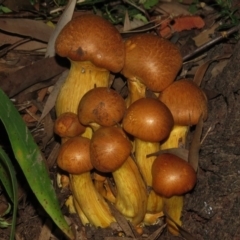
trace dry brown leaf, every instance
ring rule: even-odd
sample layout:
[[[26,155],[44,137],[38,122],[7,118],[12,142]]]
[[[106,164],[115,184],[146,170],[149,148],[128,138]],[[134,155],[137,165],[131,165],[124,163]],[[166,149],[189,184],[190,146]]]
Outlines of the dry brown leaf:
[[[212,62],[217,61],[228,59],[230,58],[232,54],[225,54],[227,55],[219,56],[218,56],[213,59],[209,60],[200,66],[198,68],[196,71],[193,81],[199,86],[200,86],[203,78],[208,68]]]
[[[52,119],[50,114],[47,114],[44,119],[43,121],[44,127],[44,131],[45,135],[43,136],[42,141],[43,148],[44,150],[49,141],[53,138],[54,132],[53,133],[54,123]]]
[[[46,95],[48,90],[48,88],[44,88],[38,91],[38,96],[37,100],[38,102],[42,102]],[[23,116],[23,120],[28,123],[32,122],[36,122],[37,120],[30,115],[28,114],[24,114]],[[37,114],[35,113],[39,110],[38,107],[33,104],[32,106],[28,108],[29,109],[27,110],[33,114]]]
[[[49,169],[51,169],[54,165],[56,161],[60,147],[60,143],[56,142],[55,141],[52,148],[51,146],[51,151],[47,159],[47,164]]]
[[[49,39],[49,40],[45,57],[53,57],[55,54],[55,42],[57,37],[62,29],[72,18],[74,10],[76,4],[76,0],[70,0],[64,10],[64,11],[61,16],[56,26]]]
[[[188,6],[178,3],[180,2],[173,1],[172,2],[168,2],[160,3],[158,4],[157,9],[164,15],[172,15],[170,16],[175,17],[185,15],[190,15],[190,12],[188,10]]]
[[[189,164],[193,167],[196,172],[198,168],[199,157],[199,153],[201,144],[201,138],[203,126],[203,119],[201,116],[200,118],[194,132],[192,141],[190,145],[189,150],[188,160]]]
[[[44,108],[42,112],[42,114],[39,120],[39,122],[48,114],[55,105],[56,100],[59,92],[69,72],[69,70],[67,70],[64,72],[59,76],[57,76],[58,80],[56,84],[55,83],[54,88],[53,90],[48,97],[48,98],[45,104]]]
[[[131,29],[131,26],[129,16],[128,11],[125,12],[124,24],[123,28],[123,32],[125,32]]]
[[[186,240],[195,240],[197,239],[193,236],[187,231],[172,219],[169,215],[164,209],[163,211],[165,216],[174,223],[177,227],[180,233],[184,238]]]
[[[213,68],[211,72],[212,77],[214,78],[219,74],[220,74],[229,61],[229,58],[225,59],[221,59],[223,60],[217,63],[219,64],[216,64]]]
[[[154,240],[158,239],[158,238],[161,234],[166,226],[166,224],[165,224],[159,228],[154,232],[147,238],[145,239],[148,240]]]
[[[47,44],[45,43],[33,40],[30,41],[25,43],[23,43],[15,48],[15,50],[31,51],[36,50],[42,49],[46,48]],[[13,36],[13,35],[2,32],[0,32],[0,46],[7,45],[11,45],[16,43],[24,39],[18,36]]]
[[[130,224],[124,216],[110,203],[108,204],[113,216],[114,216],[117,222],[122,229],[122,230],[125,234],[127,237],[131,237],[132,239],[132,240],[136,239],[135,235],[132,228]]]
[[[7,7],[13,11],[17,12],[21,10],[34,10],[33,6],[29,0],[4,0],[4,6],[6,6]],[[3,2],[2,0],[1,2]]]
[[[19,35],[28,37],[45,42],[48,42],[49,38],[53,31],[53,28],[50,27],[43,22],[29,19],[13,19],[1,18],[0,21],[0,29],[6,32]]]
[[[199,34],[195,37],[193,39],[195,43],[196,46],[199,47],[212,40],[211,36],[214,34],[215,30],[219,27],[219,23],[217,23],[213,24],[209,29],[204,30]]]
[[[55,58],[45,58],[35,62],[31,65],[24,67],[8,76],[7,78],[0,80],[0,86],[5,93],[10,97],[12,97],[27,88],[39,82],[48,80],[58,75],[63,72],[66,68],[59,65],[57,63]]]
[[[104,240],[136,240],[136,238],[126,237],[104,237]]]
[[[38,240],[47,240],[51,238],[52,224],[52,223],[48,218],[42,227],[41,233],[40,234],[38,238]]]

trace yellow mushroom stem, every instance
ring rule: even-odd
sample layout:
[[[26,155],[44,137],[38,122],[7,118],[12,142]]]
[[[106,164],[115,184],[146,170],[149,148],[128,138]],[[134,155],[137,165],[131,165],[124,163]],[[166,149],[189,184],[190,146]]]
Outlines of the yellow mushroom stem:
[[[103,197],[109,201],[109,202],[114,203],[116,202],[116,198],[112,191],[108,181],[107,177],[101,175],[96,172],[94,172],[93,177],[94,185],[96,189]]]
[[[181,226],[182,224],[181,218],[181,214],[183,206],[184,198],[183,196],[172,196],[174,197],[167,198],[163,198],[164,209],[167,213],[174,221],[175,222],[172,221],[168,218],[166,218],[167,226],[169,232],[175,236],[177,236],[179,235],[179,231],[177,227],[174,222],[176,223]]]
[[[145,96],[146,86],[140,82],[137,78],[133,79],[128,79],[128,95],[126,99],[126,104],[128,108],[132,103],[141,98],[145,98]]]
[[[65,204],[67,207],[69,211],[69,213],[73,214],[77,214],[76,213],[80,216],[81,216],[80,218],[83,225],[89,224],[89,222],[87,218],[80,207],[79,206],[75,199],[74,199],[72,195],[70,195],[67,199],[65,203]]]
[[[146,212],[147,202],[147,191],[146,186],[143,180],[136,164],[130,156],[126,156],[126,159],[122,165],[115,170],[112,170],[112,174],[116,188],[116,195],[114,200],[114,204],[117,210],[124,216],[135,226],[142,222]],[[108,145],[108,137],[104,138],[101,133],[96,141],[96,135],[92,138],[98,143],[103,142],[103,146],[99,147],[101,153],[104,148],[103,153],[107,149],[106,154],[99,153],[94,156],[104,155],[108,154],[109,149],[119,149],[112,144],[113,139]],[[121,149],[122,153],[117,152],[122,156],[125,153],[131,151],[131,144],[128,139],[124,138],[126,142],[124,149],[122,144],[119,150]],[[99,131],[105,131],[110,128],[104,128],[104,127],[95,132],[99,134]],[[121,144],[120,137],[116,144],[117,145]],[[113,127],[111,130],[116,129],[120,130],[120,128]],[[101,163],[102,158],[95,162]],[[104,170],[104,161],[101,166]],[[129,150],[126,149],[129,143]],[[115,135],[116,139],[119,136]],[[111,158],[112,157],[108,158],[112,161]],[[99,171],[101,168],[99,170],[97,166],[96,167]],[[124,136],[126,135],[122,132]],[[110,136],[113,137],[113,135]]]
[[[135,138],[135,154],[136,160],[139,170],[140,171],[147,186],[151,188],[152,184],[152,175],[151,173],[152,165],[156,157],[155,156],[151,157],[147,157],[147,155],[159,151],[160,145],[158,142],[149,142],[143,141],[137,138]],[[157,221],[158,217],[158,212],[160,216],[163,209],[163,206],[162,197],[161,197],[154,192],[154,191],[150,189],[149,195],[148,193],[147,212],[149,214],[153,214],[153,215],[150,219],[150,217],[146,218],[146,219],[145,223],[149,225],[153,224]]]
[[[137,166],[131,157],[129,156],[127,159],[119,169],[115,170],[112,174],[116,185],[117,193],[116,197],[115,206],[127,219],[131,221],[135,227],[143,221],[147,206],[147,195],[146,186],[140,174]]]
[[[187,135],[189,131],[189,127],[187,126],[183,126],[175,125],[170,133],[169,137],[163,142],[161,144],[161,149],[164,150],[162,149],[179,148],[184,148],[186,147],[186,143]]]
[[[108,70],[96,67],[90,62],[81,62],[71,61],[71,66],[67,77],[59,93],[56,103],[56,110],[57,116],[61,115],[62,113],[69,112],[77,113],[79,103],[83,95],[88,91],[95,87],[104,87],[108,86],[109,82],[109,76],[110,74]],[[86,223],[86,220],[82,219],[82,214],[80,214],[80,209],[83,211],[90,223],[96,226],[105,227],[109,226],[111,222],[115,221],[105,201],[101,195],[97,192],[93,184],[91,177],[90,172],[78,175],[70,175],[71,186],[73,190],[73,196],[74,200],[78,203],[77,211],[81,220]],[[82,135],[91,139],[92,132],[91,128],[87,127],[85,133]]]
[[[61,113],[70,112],[77,113],[78,106],[81,99],[84,94],[95,87],[104,87],[108,86],[109,82],[109,76],[110,74],[108,70],[101,68],[97,67],[90,62],[81,62],[71,61],[71,66],[67,77],[59,93],[56,103],[56,112],[58,117]]]
[[[161,145],[161,150],[175,148],[185,148],[186,146],[186,141],[189,128],[188,126],[181,126],[175,125],[169,136],[166,141],[164,141]],[[163,206],[168,215],[178,224],[181,226],[182,224],[181,217],[183,205],[184,197],[182,196],[172,196],[174,197],[167,198],[163,198]],[[167,227],[169,231],[169,232],[176,236],[180,235],[179,234],[178,228],[176,226],[172,221],[167,218],[166,217]]]
[[[111,212],[107,203],[101,195],[96,190],[92,181],[91,176],[89,172],[78,175],[70,175],[71,183],[72,190],[74,199],[77,203],[84,214],[91,224],[97,227],[107,228],[112,222],[117,222],[111,213]],[[79,217],[81,218],[81,214]]]

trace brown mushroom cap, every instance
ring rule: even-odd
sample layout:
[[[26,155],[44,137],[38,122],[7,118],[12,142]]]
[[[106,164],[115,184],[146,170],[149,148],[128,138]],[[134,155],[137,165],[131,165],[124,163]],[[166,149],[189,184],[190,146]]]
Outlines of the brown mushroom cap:
[[[124,62],[124,45],[121,37],[118,31],[111,23],[104,19],[99,16],[91,14],[84,14],[73,19],[64,27],[57,38],[55,43],[56,53],[63,57],[66,57],[74,61],[88,61],[92,62],[95,66],[109,70],[109,71],[118,72],[122,69]]]
[[[207,116],[207,99],[203,91],[191,80],[186,79],[182,79],[173,83],[162,92],[161,92],[159,96],[159,100],[163,102],[170,110],[173,116],[175,124],[178,125],[188,126],[189,125],[196,125],[201,115],[203,116],[203,120],[206,120]]]
[[[126,105],[124,99],[115,90],[105,87],[99,87],[91,90],[86,93],[82,98],[79,104],[78,110],[78,114],[79,120],[83,125],[89,125],[92,123],[96,123],[101,126],[112,126],[116,124],[121,121],[126,110]]]
[[[182,195],[193,189],[196,183],[197,178],[196,173],[190,164],[189,164],[184,160],[172,154],[166,153],[158,156],[153,163],[152,168],[152,175],[153,179],[152,186],[154,191],[158,194],[162,196],[167,198],[178,195]]]
[[[163,140],[167,138],[174,124],[173,122],[173,118],[169,109],[163,103],[156,99],[150,98],[143,98],[133,102],[127,110],[125,115],[123,119],[123,129],[130,134],[144,141],[157,142]]]
[[[122,72],[124,76],[131,80],[137,80],[144,84],[147,88],[155,92],[160,92],[173,82],[182,66],[182,58],[180,52],[176,46],[167,40],[151,34],[140,34],[129,38],[125,43],[125,63]]]
[[[77,136],[81,134],[85,131],[86,127],[84,126],[79,122],[78,115],[74,113],[70,112],[66,112],[62,114],[56,119],[56,120],[54,124],[54,131],[58,136],[63,137],[73,137]]]
[[[102,172],[112,172],[118,169],[126,160],[129,156],[132,148],[131,142],[127,138],[127,137],[121,128],[115,127],[101,127],[96,131],[95,131],[92,137],[90,145],[90,151],[91,161],[94,167],[98,170]]]
[[[64,170],[71,174],[79,174],[90,171],[93,167],[90,160],[90,141],[89,139],[84,137],[79,136],[77,137],[71,138],[69,139],[61,145],[57,161],[58,166],[63,170]]]

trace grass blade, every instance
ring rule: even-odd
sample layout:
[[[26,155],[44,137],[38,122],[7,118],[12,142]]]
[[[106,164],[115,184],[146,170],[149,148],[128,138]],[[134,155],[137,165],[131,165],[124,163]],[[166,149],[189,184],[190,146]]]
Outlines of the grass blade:
[[[15,107],[3,91],[0,88],[0,118],[8,134],[15,157],[19,164],[30,186],[36,197],[45,210],[53,220],[56,224],[70,239],[74,239],[73,233],[64,218],[62,213],[54,190],[49,177],[48,172],[41,153],[31,134],[22,119]]]
[[[13,211],[12,218],[11,229],[10,240],[14,240],[16,224],[17,207],[18,203],[17,196],[17,180],[15,175],[15,171],[10,159],[3,149],[0,146],[0,177],[3,184],[13,204]]]

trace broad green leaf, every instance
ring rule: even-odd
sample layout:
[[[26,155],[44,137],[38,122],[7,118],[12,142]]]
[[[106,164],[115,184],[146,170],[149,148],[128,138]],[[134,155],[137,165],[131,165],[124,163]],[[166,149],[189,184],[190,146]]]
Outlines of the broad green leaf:
[[[30,132],[16,109],[4,92],[0,88],[0,118],[8,134],[9,140],[10,140],[15,157],[19,164],[33,192],[40,203],[56,224],[70,239],[74,239],[73,233],[65,220],[60,208],[55,192],[51,183],[45,163],[42,155]]]
[[[15,171],[10,159],[3,149],[0,146],[0,169],[1,167],[0,176],[1,180],[12,202],[13,206],[13,210],[11,228],[10,240],[14,240],[15,236],[16,221],[17,211],[18,200],[17,197],[17,180],[15,175]],[[7,227],[10,225],[10,224],[2,219],[0,220],[0,224],[2,228]],[[8,211],[12,208],[9,206]],[[8,212],[4,213],[7,214],[7,213]]]

